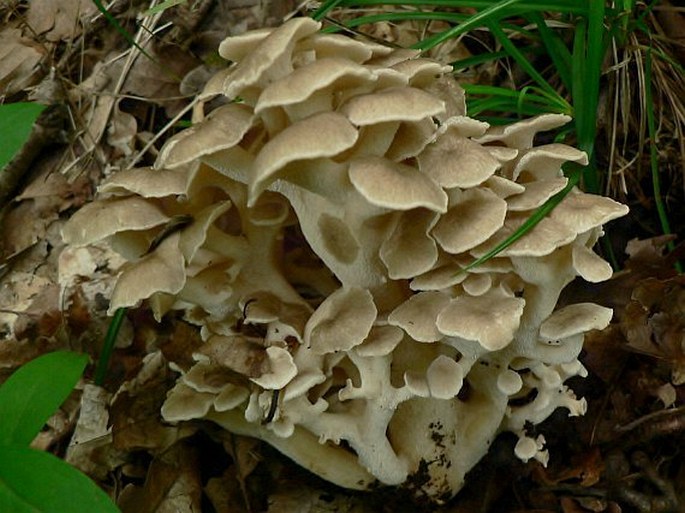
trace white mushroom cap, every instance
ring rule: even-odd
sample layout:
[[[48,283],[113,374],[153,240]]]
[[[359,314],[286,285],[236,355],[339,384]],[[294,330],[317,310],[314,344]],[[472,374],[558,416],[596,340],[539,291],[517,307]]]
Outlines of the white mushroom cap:
[[[484,182],[485,187],[486,186],[498,196],[503,199],[506,199],[511,196],[522,193],[526,190],[524,186],[500,176],[494,175]]]
[[[406,371],[404,374],[404,383],[411,393],[419,397],[430,397],[430,391],[429,386],[425,376],[415,371]]]
[[[380,258],[387,267],[389,276],[394,279],[404,279],[414,277],[431,269],[438,259],[438,250],[434,239],[427,234],[433,228],[439,217],[437,213],[426,209],[416,209],[400,214],[390,235],[381,245],[379,253]]]
[[[446,215],[442,216],[431,233],[444,250],[450,253],[457,254],[467,251],[486,241],[503,226],[507,210],[507,203],[492,192],[487,189],[479,189],[475,188],[466,190],[459,194],[452,194],[457,199],[452,202],[449,210]]]
[[[518,328],[525,303],[525,299],[509,296],[496,289],[492,289],[485,294],[477,297],[463,296],[453,299],[450,303],[439,315],[437,321],[437,327],[444,335],[460,337],[469,340],[477,341],[482,347],[490,351],[497,351],[507,346],[512,340]]]
[[[286,386],[297,374],[297,367],[294,362],[292,356],[287,349],[276,346],[271,346],[266,348],[270,371],[258,377],[253,377],[249,379],[266,390],[280,389]]]
[[[610,323],[614,310],[591,303],[577,303],[562,308],[556,311],[541,324],[540,329],[540,337],[547,340],[560,340],[595,329],[604,329]]]
[[[525,192],[508,198],[507,202],[509,211],[523,211],[536,209],[544,203],[555,194],[564,189],[568,182],[568,178],[563,177],[535,181],[525,184]]]
[[[303,105],[299,115],[304,118],[305,114],[302,109],[306,108],[312,114],[318,111],[331,110],[333,106],[333,87],[344,89],[375,81],[376,77],[369,69],[348,59],[339,57],[330,57],[316,60],[295,70],[284,78],[272,83],[263,90],[254,109],[256,114],[266,109],[279,106],[283,107],[307,101],[307,105]],[[327,90],[326,96],[318,99],[312,98],[318,91]]]
[[[132,196],[130,197],[97,201],[85,205],[73,215],[62,231],[63,240],[68,244],[79,246],[89,245],[120,232],[132,230],[141,231],[163,225],[171,219],[164,212],[153,203],[140,197]]]
[[[619,217],[626,215],[629,211],[628,207],[609,198],[575,191],[571,193],[550,213],[549,217],[573,230],[576,234],[586,232],[591,229],[599,226]]]
[[[155,165],[156,168],[162,168],[173,169],[196,160],[205,155],[236,146],[253,125],[254,117],[251,108],[242,104],[233,103],[226,105],[220,106],[209,114],[206,119],[175,135],[168,140],[161,149]]]
[[[356,126],[362,126],[391,121],[419,121],[444,112],[445,107],[443,101],[420,89],[409,87],[394,87],[363,95],[355,96],[349,100],[340,108],[340,112],[348,117],[349,121]]]
[[[523,386],[523,382],[519,373],[511,369],[507,369],[497,375],[497,388],[503,393],[511,396],[519,392]]]
[[[148,167],[117,171],[97,188],[99,194],[123,195],[136,194],[146,198],[158,198],[176,195],[181,195],[187,192],[190,180],[194,177],[195,173],[181,169],[172,171],[164,169],[156,169]]]
[[[324,112],[310,117],[293,124],[278,134],[264,146],[253,163],[253,170],[249,186],[250,196],[249,206],[255,202],[257,196],[273,181],[277,178],[277,172],[293,161],[334,156],[352,147],[356,142],[358,135],[357,131],[347,120],[344,116],[333,112]]]
[[[439,314],[450,302],[450,297],[440,291],[428,291],[417,293],[398,306],[388,317],[389,324],[400,327],[415,340],[419,342],[436,342],[445,336],[437,329],[436,322]]]
[[[390,67],[407,76],[410,85],[414,87],[423,87],[434,81],[435,77],[452,71],[452,67],[448,65],[444,65],[436,61],[423,58],[415,58],[402,61]]]
[[[494,126],[489,129],[487,133],[477,139],[478,143],[502,142],[510,147],[520,149],[528,149],[532,147],[534,137],[538,132],[550,130],[560,127],[571,121],[571,117],[561,114],[543,114],[508,125],[502,126]]]
[[[236,52],[236,41],[229,38],[221,43],[219,50],[221,56],[230,60],[239,59],[239,63],[224,83],[224,95],[231,99],[241,94],[246,88],[259,84],[265,85],[271,81],[282,77],[292,71],[292,65],[289,58],[292,53],[294,43],[299,40],[319,30],[321,24],[307,17],[292,19],[269,33],[264,39],[261,34],[249,39],[259,41],[258,45],[250,49],[243,56]],[[245,48],[245,44],[240,44],[240,48]]]
[[[451,399],[455,397],[461,389],[463,384],[464,372],[462,366],[452,358],[445,355],[440,355],[429,366],[426,374],[426,378],[430,392],[431,397],[439,399]]]
[[[540,435],[535,439],[522,435],[516,445],[514,451],[517,457],[523,461],[526,462],[532,458],[534,458],[539,461],[546,467],[549,457],[548,451],[543,451],[545,440],[544,436]]]
[[[316,53],[316,59],[342,56],[355,62],[362,63],[368,60],[375,55],[387,55],[393,50],[387,46],[366,41],[358,41],[349,37],[338,34],[328,34],[316,33],[301,41],[299,48],[302,51],[313,49]]]
[[[328,297],[324,301],[311,316],[304,329],[304,341],[306,346],[311,348],[314,354],[320,355],[340,351],[346,351],[360,344],[368,337],[377,314],[373,299],[369,291],[362,288],[342,287]]]
[[[108,312],[111,316],[119,308],[136,306],[144,299],[150,298],[153,294],[169,294],[174,295],[181,291],[186,281],[185,270],[185,261],[179,249],[180,234],[178,232],[171,235],[162,241],[155,251],[145,256],[140,260],[126,267],[119,277],[112,294],[110,306]]]
[[[248,31],[241,34],[227,37],[219,44],[218,52],[221,57],[227,60],[236,62],[244,59],[255,47],[266,39],[275,29],[271,27],[265,27]]]
[[[350,164],[349,171],[349,178],[357,190],[372,204],[382,207],[400,210],[408,210],[419,207],[424,207],[439,212],[445,212],[447,208],[447,195],[436,183],[413,167],[378,157],[355,158]]]
[[[573,244],[572,249],[572,261],[574,267],[582,278],[590,282],[595,283],[607,280],[613,275],[613,270],[610,264],[595,253],[589,248],[582,244]]]
[[[542,180],[552,179],[561,176],[561,166],[567,162],[575,162],[581,165],[587,165],[588,158],[586,153],[570,146],[562,144],[547,144],[549,145],[538,146],[527,151],[520,159],[513,170],[512,179],[517,181],[523,173],[528,177],[523,181],[531,181],[531,179]]]
[[[461,285],[466,293],[472,296],[480,296],[489,290],[492,286],[492,275],[489,273],[470,273],[467,279],[462,282]]]
[[[414,278],[411,282],[410,287],[413,290],[440,290],[460,283],[468,277],[467,273],[462,272],[463,268],[455,262],[445,263],[439,259],[438,264],[431,270]]]
[[[179,381],[170,391],[164,403],[161,408],[162,417],[169,422],[176,422],[201,418],[205,416],[209,411],[213,404],[215,396],[213,393],[205,392],[200,392]]]
[[[227,411],[237,407],[246,401],[250,394],[248,389],[246,388],[227,383],[215,398],[213,404],[214,409],[218,412]]]
[[[404,337],[402,330],[394,326],[373,326],[366,340],[361,344],[355,347],[354,351],[361,356],[368,357],[384,356],[391,353]]]

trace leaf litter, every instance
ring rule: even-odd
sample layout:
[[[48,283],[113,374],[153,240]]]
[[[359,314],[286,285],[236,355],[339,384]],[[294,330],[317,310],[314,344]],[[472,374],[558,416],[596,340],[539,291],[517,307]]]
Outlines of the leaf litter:
[[[138,14],[146,7],[140,2],[114,2],[111,8],[123,26],[137,36],[155,62],[128,48],[114,28],[105,23],[91,2],[83,0],[34,0],[0,8],[6,22],[0,33],[0,96],[7,102],[32,94],[53,101],[58,95],[69,107],[69,144],[55,144],[35,159],[21,190],[2,211],[0,237],[0,381],[24,363],[41,354],[63,348],[87,352],[96,363],[107,328],[107,300],[123,259],[106,247],[64,248],[59,235],[62,224],[75,209],[88,201],[103,178],[127,166],[170,119],[183,110],[216,66],[215,49],[225,35],[279,22],[297,7],[294,3],[239,0],[228,2],[190,1],[143,21]],[[629,242],[624,270],[604,285],[576,284],[565,292],[572,303],[586,296],[615,308],[615,324],[586,338],[584,363],[592,374],[575,388],[589,400],[589,414],[571,421],[557,414],[536,429],[545,435],[553,455],[548,469],[534,463],[524,465],[510,456],[514,441],[503,436],[474,471],[468,487],[444,511],[557,511],[570,512],[676,511],[685,504],[685,456],[677,443],[685,432],[685,280],[673,272],[674,253],[665,257],[666,237]],[[91,384],[92,364],[85,379],[35,440],[34,446],[53,452],[85,472],[114,497],[123,512],[303,513],[393,511],[415,511],[391,490],[358,495],[337,489],[313,477],[253,439],[231,435],[205,423],[167,424],[161,420],[160,407],[177,376],[176,370],[188,370],[201,341],[194,328],[173,315],[158,324],[143,308],[130,310],[122,328],[104,387]],[[397,44],[418,35],[414,27],[385,24],[368,29],[375,38]],[[453,44],[436,49],[454,60],[463,56],[463,47]]]

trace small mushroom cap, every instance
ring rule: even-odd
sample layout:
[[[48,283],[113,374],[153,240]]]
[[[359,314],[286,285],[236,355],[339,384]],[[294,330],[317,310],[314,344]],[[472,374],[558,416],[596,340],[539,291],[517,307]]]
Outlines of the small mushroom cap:
[[[427,86],[430,82],[434,81],[436,77],[452,71],[452,67],[448,65],[444,65],[434,60],[422,58],[415,58],[402,61],[392,66],[393,69],[407,76],[410,85],[417,87]]]
[[[487,293],[478,297],[464,296],[453,299],[450,303],[439,315],[437,321],[437,327],[444,335],[460,337],[469,340],[477,341],[482,347],[490,351],[496,351],[504,348],[511,342],[519,326],[525,303],[524,299],[506,295],[497,289],[492,289]]]
[[[466,293],[472,296],[480,296],[489,290],[492,286],[492,275],[489,273],[469,273],[468,278],[461,283],[462,287]]]
[[[395,326],[373,326],[366,340],[361,344],[355,347],[354,351],[361,356],[368,357],[384,356],[390,354],[394,350],[404,337],[403,331]]]
[[[73,215],[62,230],[63,239],[68,244],[79,246],[89,245],[120,232],[132,230],[141,231],[160,226],[166,223],[170,218],[151,202],[139,197],[130,197],[96,201],[85,205]]]
[[[320,27],[320,23],[306,17],[292,19],[270,32],[262,39],[262,34],[258,34],[253,40],[258,41],[257,45],[251,48],[243,55],[239,55],[235,50],[235,43],[231,43],[231,38],[223,41],[218,49],[221,56],[230,60],[235,57],[239,62],[224,84],[224,95],[231,99],[239,95],[248,87],[271,80],[280,78],[292,70],[292,65],[289,58],[292,52],[294,43],[299,40],[318,31]],[[246,48],[242,41],[239,48]]]
[[[582,278],[589,282],[594,283],[600,282],[610,279],[613,273],[613,270],[610,264],[589,248],[580,244],[574,244],[572,247],[572,261],[574,267]]]
[[[340,108],[340,112],[348,117],[351,123],[357,126],[362,126],[393,121],[419,121],[444,112],[444,102],[436,97],[422,90],[410,87],[394,87],[368,94],[355,96],[348,101]]]
[[[310,347],[313,353],[321,355],[338,351],[347,351],[363,342],[368,336],[377,315],[377,311],[371,294],[368,290],[354,287],[342,287],[326,298],[312,315],[306,325],[304,332],[304,341],[306,346]]]
[[[241,34],[227,37],[220,44],[218,50],[219,55],[224,59],[235,62],[243,60],[256,46],[262,42],[274,31],[274,27],[266,27],[248,31]]]
[[[189,183],[195,173],[180,169],[176,170],[156,169],[149,167],[117,171],[98,188],[99,194],[124,195],[136,194],[146,198],[158,198],[184,194],[188,191]]]
[[[525,184],[525,192],[508,198],[507,202],[509,211],[523,211],[536,209],[544,203],[555,194],[564,189],[568,183],[568,179],[564,177],[556,177],[558,178],[540,180]]]
[[[511,369],[507,369],[497,375],[497,388],[503,393],[507,395],[513,395],[519,392],[524,384],[519,373]]]
[[[487,133],[477,139],[477,142],[484,144],[492,142],[502,142],[511,148],[524,149],[528,149],[532,147],[534,137],[538,132],[550,130],[560,127],[571,121],[571,117],[560,114],[544,114],[504,126],[494,126],[489,129]]]
[[[404,164],[396,163],[380,157],[355,158],[350,164],[348,173],[351,181],[359,193],[363,196],[372,204],[382,207],[398,210],[408,210],[419,207],[424,207],[428,209],[443,213],[447,210],[447,194],[436,183],[413,167]]]
[[[602,329],[606,328],[611,320],[613,313],[612,309],[603,307],[592,303],[579,303],[566,306],[556,311],[541,324],[540,329],[540,337],[547,340],[561,340],[577,334],[586,332],[595,329]]]
[[[475,188],[466,190],[458,195],[446,215],[442,216],[432,231],[433,236],[445,251],[455,254],[467,251],[486,241],[503,226],[507,210],[507,203],[488,189]]]
[[[439,314],[450,302],[450,297],[440,291],[428,291],[415,294],[392,311],[388,318],[389,324],[400,327],[413,339],[419,342],[436,342],[445,336],[437,329],[436,322]]]
[[[232,103],[217,108],[208,115],[206,119],[175,135],[168,140],[162,148],[156,162],[155,167],[172,169],[196,160],[205,155],[236,146],[243,138],[253,124],[254,117],[250,108],[242,104]]]
[[[389,237],[382,243],[379,253],[380,258],[387,267],[389,276],[394,279],[408,279],[430,270],[438,259],[438,251],[435,241],[428,234],[438,220],[438,213],[425,209],[417,209],[401,213]]]
[[[511,196],[525,192],[525,187],[522,185],[502,177],[494,175],[484,182],[484,185],[492,191],[499,197],[503,199],[507,199]]]
[[[181,291],[186,282],[185,269],[185,261],[179,247],[180,234],[178,232],[171,235],[162,241],[156,250],[126,268],[119,277],[112,294],[110,306],[108,311],[110,316],[119,308],[136,306],[144,299],[150,298],[153,294],[166,294],[175,295]]]
[[[570,146],[562,144],[549,144],[535,147],[525,153],[516,164],[512,176],[512,180],[518,180],[521,175],[527,176],[526,181],[533,179],[542,180],[552,179],[561,176],[561,166],[568,161],[587,166],[588,158],[586,153]]]
[[[464,374],[462,366],[452,358],[444,355],[440,355],[431,363],[427,370],[426,377],[431,397],[439,399],[452,399],[458,394],[462,387],[463,383]]]
[[[337,57],[318,59],[297,69],[282,79],[271,84],[263,90],[255,107],[255,113],[259,113],[265,109],[280,106],[285,106],[304,102],[316,92],[334,85],[340,88],[347,88],[375,81],[376,77],[369,69],[348,59]]]
[[[549,217],[578,233],[583,233],[617,218],[627,214],[629,210],[627,206],[619,203],[609,198],[575,191],[569,194],[552,212]]]
[[[415,371],[406,371],[404,374],[404,381],[406,386],[410,392],[419,397],[430,397],[430,391],[429,386],[425,376]]]
[[[358,41],[349,37],[338,34],[328,34],[316,33],[303,40],[300,42],[299,49],[303,51],[313,49],[316,53],[316,58],[321,59],[331,57],[338,57],[342,56],[355,62],[362,63],[368,60],[375,55],[387,55],[393,50],[389,47],[384,45],[367,42]]]
[[[227,411],[237,407],[246,401],[250,394],[248,389],[243,387],[234,385],[230,383],[223,387],[223,388],[215,398],[213,403],[214,409],[218,412]]]
[[[249,379],[266,390],[280,389],[286,386],[297,374],[297,367],[294,362],[292,355],[286,349],[276,346],[271,346],[266,348],[270,371],[258,377],[253,377]]]
[[[213,393],[205,392],[199,392],[179,381],[171,390],[161,408],[162,417],[169,422],[176,422],[202,418],[208,413],[213,404],[215,396]]]
[[[333,112],[324,112],[310,117],[293,124],[278,134],[263,147],[253,164],[253,171],[249,185],[250,193],[249,207],[253,204],[258,194],[267,188],[269,184],[277,178],[276,173],[290,163],[299,160],[314,159],[334,156],[352,147],[356,142],[358,135],[357,131],[343,115]]]

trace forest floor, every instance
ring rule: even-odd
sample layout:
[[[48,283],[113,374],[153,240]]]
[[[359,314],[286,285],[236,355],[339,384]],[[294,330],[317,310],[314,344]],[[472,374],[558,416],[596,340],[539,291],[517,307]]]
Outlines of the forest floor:
[[[7,191],[0,229],[0,382],[21,365],[46,352],[62,348],[88,353],[96,363],[108,327],[107,300],[116,255],[101,247],[85,259],[75,252],[63,251],[60,229],[72,213],[91,199],[103,178],[134,163],[149,164],[169,133],[167,124],[185,108],[219,64],[216,49],[224,37],[258,27],[278,24],[298,9],[294,1],[233,0],[222,2],[198,0],[147,17],[142,28],[139,13],[147,8],[138,0],[111,2],[110,11],[152,58],[133,52],[121,33],[87,0],[33,0],[0,3],[0,91],[6,102],[31,100],[50,105],[50,136],[29,150],[24,178],[18,189]],[[676,256],[685,254],[682,245],[667,255],[665,238],[646,219],[654,206],[638,194],[618,199],[631,203],[632,216],[608,228],[624,269],[611,281],[600,285],[574,284],[565,292],[567,300],[588,299],[615,309],[614,322],[608,329],[588,335],[582,359],[591,375],[570,383],[577,395],[588,399],[588,414],[571,419],[562,410],[534,429],[545,436],[552,459],[546,469],[536,462],[523,464],[512,455],[516,437],[500,436],[485,459],[470,473],[466,487],[452,503],[432,511],[453,512],[685,512],[685,278],[674,271]],[[392,490],[350,494],[307,473],[259,441],[230,435],[209,424],[165,425],[158,410],[175,378],[170,370],[157,368],[148,355],[155,346],[179,353],[200,339],[196,329],[174,317],[157,324],[143,307],[129,312],[103,389],[88,399],[93,411],[79,413],[84,386],[75,391],[33,444],[64,458],[77,422],[91,431],[67,459],[117,498],[123,513],[164,511],[233,513],[266,511],[274,513],[417,511]],[[661,155],[664,168],[681,170],[667,175],[663,188],[677,204],[673,233],[685,236],[682,191],[683,157],[676,143]],[[168,72],[161,72],[157,62],[163,62]]]

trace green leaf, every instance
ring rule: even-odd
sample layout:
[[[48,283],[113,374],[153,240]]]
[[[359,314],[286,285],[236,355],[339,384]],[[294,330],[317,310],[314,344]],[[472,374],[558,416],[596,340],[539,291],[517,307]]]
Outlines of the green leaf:
[[[28,446],[49,418],[68,396],[82,374],[88,360],[86,355],[62,351],[58,351],[43,355],[22,366],[11,375],[7,381],[0,386],[0,450],[4,450],[3,445],[21,445]],[[1,508],[0,511],[12,511]]]
[[[6,446],[0,448],[0,511],[15,513],[120,513],[107,494],[82,473],[51,454],[26,447]]]
[[[31,103],[21,102],[8,104],[0,105],[0,133],[3,135],[0,138],[0,169],[6,166],[20,149],[28,138],[33,124],[41,113],[45,108],[45,106],[37,103]]]

